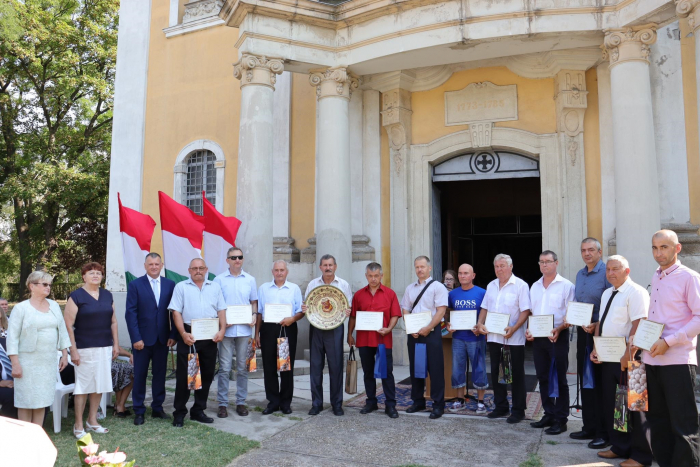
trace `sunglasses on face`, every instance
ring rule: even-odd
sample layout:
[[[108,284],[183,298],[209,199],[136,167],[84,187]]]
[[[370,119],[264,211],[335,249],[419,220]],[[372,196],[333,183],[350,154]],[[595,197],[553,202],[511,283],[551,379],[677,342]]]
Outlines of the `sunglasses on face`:
[[[238,255],[240,256],[229,256],[228,259],[231,260],[241,260],[243,259],[243,255]]]
[[[50,283],[42,282],[44,283],[39,282],[35,282],[34,285],[42,285],[44,287],[50,287],[53,285]]]

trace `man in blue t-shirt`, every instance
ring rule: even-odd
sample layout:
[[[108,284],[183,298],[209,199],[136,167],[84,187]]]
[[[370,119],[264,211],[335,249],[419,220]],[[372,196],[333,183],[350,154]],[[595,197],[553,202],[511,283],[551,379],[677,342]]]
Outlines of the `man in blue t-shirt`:
[[[477,413],[482,414],[487,412],[484,403],[484,393],[488,385],[485,367],[485,336],[476,334],[471,330],[453,330],[449,322],[446,329],[453,334],[452,347],[453,358],[452,377],[452,387],[457,389],[458,399],[448,409],[452,411],[458,411],[464,408],[464,402],[466,390],[466,366],[468,356],[471,363],[474,386],[477,390],[478,400]],[[458,279],[461,286],[449,292],[448,307],[450,311],[475,310],[478,318],[482,301],[486,293],[484,289],[473,284],[475,274],[471,265],[463,263],[458,270]]]

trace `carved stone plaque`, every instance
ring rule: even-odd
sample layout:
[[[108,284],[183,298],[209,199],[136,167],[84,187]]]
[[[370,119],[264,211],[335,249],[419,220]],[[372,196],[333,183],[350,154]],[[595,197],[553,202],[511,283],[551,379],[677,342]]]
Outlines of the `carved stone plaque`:
[[[492,122],[518,120],[517,101],[517,85],[498,86],[490,82],[482,82],[480,83],[471,83],[462,90],[445,92],[445,126],[461,125],[479,122]]]

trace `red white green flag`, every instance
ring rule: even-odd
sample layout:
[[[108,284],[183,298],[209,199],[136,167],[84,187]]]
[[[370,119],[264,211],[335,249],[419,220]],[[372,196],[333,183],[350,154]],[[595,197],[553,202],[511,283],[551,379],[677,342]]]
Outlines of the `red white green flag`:
[[[124,206],[122,204],[119,193],[118,194],[119,216],[120,231],[122,242],[125,276],[127,287],[130,282],[146,273],[144,266],[146,255],[150,252],[152,236],[155,229],[156,223],[150,216]]]
[[[204,219],[185,206],[175,201],[164,193],[159,191],[160,218],[163,244],[163,252],[165,267],[165,276],[177,283],[189,278],[188,266],[192,259],[201,258],[202,241],[204,228]]]
[[[204,233],[204,251],[205,261],[209,269],[209,277],[212,278],[224,272],[229,267],[226,258],[228,249],[235,245],[235,240],[239,229],[241,225],[241,221],[234,217],[227,217],[218,212],[208,199],[206,199],[204,191],[202,194],[203,204],[203,214],[205,226]]]

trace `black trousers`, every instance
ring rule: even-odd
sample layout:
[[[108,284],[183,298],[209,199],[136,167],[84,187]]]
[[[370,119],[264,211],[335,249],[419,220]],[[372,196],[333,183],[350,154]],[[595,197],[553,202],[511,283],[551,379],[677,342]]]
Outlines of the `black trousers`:
[[[593,339],[591,334],[585,332],[581,327],[577,327],[577,366],[578,382],[581,392],[582,419],[583,423],[582,431],[592,435],[596,438],[601,438],[608,439],[608,436],[602,411],[600,409],[603,400],[602,391],[602,369],[601,365],[593,364],[593,373],[596,386],[592,389],[587,389],[583,388],[583,368],[586,346],[593,349]]]
[[[621,373],[620,363],[604,362],[596,366],[602,366],[603,417],[609,440],[612,445],[611,450],[620,457],[630,458],[644,465],[652,465],[652,454],[649,442],[650,431],[645,412],[629,411],[628,426],[628,432],[621,432],[614,429],[615,392],[618,384],[627,385],[627,373]]]
[[[410,367],[410,375],[412,384],[411,397],[415,405],[424,405],[426,401],[424,396],[425,384],[425,379],[415,377],[415,343],[426,343],[427,357],[427,372],[431,380],[431,392],[430,396],[433,402],[433,408],[444,409],[445,404],[444,397],[445,388],[444,379],[444,366],[442,340],[440,326],[436,326],[426,337],[415,338],[409,334],[407,344],[408,348]]]
[[[202,388],[198,390],[194,391],[194,404],[190,410],[190,416],[198,416],[202,414],[207,407],[207,402],[210,386],[214,377],[218,353],[218,345],[212,340],[205,340],[196,342],[194,347],[199,357],[199,361],[201,376]],[[176,392],[175,390],[174,406],[175,410],[173,414],[176,419],[182,419],[188,413],[186,405],[190,396],[190,391],[187,386],[187,378],[188,356],[190,349],[183,341],[179,341],[177,347]],[[184,326],[186,332],[190,333],[190,326],[186,324]]]
[[[533,355],[536,372],[539,383],[542,403],[546,417],[549,417],[562,424],[567,423],[569,410],[569,389],[567,380],[569,341],[569,330],[565,329],[559,335],[557,340],[554,344],[546,337],[535,338],[533,345]],[[552,359],[556,359],[556,367],[558,380],[553,382],[548,380]],[[549,398],[549,389],[551,384],[558,384],[559,398]]]
[[[646,365],[649,406],[647,417],[651,430],[651,444],[655,458],[661,467],[683,467],[700,465],[700,444],[698,434],[698,411],[696,406],[694,393],[696,372],[696,365],[665,365],[664,366]]]
[[[376,380],[374,377],[375,355],[377,354],[377,347],[359,347],[359,353],[364,375],[364,384],[367,396],[366,405],[377,405],[376,390]],[[395,380],[393,374],[393,360],[392,349],[386,349],[387,374],[387,378],[382,379],[382,387],[386,400],[385,407],[396,407],[395,392]]]
[[[264,375],[264,383],[268,407],[273,409],[290,408],[293,396],[294,383],[293,379],[295,358],[297,343],[298,327],[296,322],[286,327],[284,333],[280,334],[283,327],[276,323],[267,323],[263,322],[260,329],[260,341]],[[288,337],[290,354],[291,370],[279,372],[280,376],[278,382],[277,359],[278,355],[277,346],[277,339],[284,336]]]
[[[0,387],[0,406],[1,408],[0,415],[10,418],[18,419],[18,412],[14,405],[14,388]]]
[[[343,345],[344,325],[331,330],[323,330],[310,326],[310,385],[312,397],[312,405],[319,408],[323,407],[323,370],[325,366],[325,359],[328,359],[330,387],[330,401],[333,408],[341,408],[343,400]]]
[[[524,417],[526,405],[526,395],[524,365],[525,345],[519,345],[515,346],[509,345],[511,356],[512,384],[511,383],[512,395],[512,405],[511,414]],[[492,381],[493,385],[495,410],[502,412],[509,412],[509,404],[507,398],[507,385],[498,383],[499,366],[501,361],[501,351],[504,345],[499,343],[490,342],[488,344],[490,355]]]
[[[156,412],[163,411],[162,405],[165,398],[165,381],[167,368],[168,346],[157,341],[154,345],[148,346],[144,346],[142,350],[132,349],[134,360],[134,371],[132,396],[133,402],[133,409],[136,414],[144,414],[146,410],[144,403],[146,394],[148,370],[150,365],[153,377],[151,387],[152,397],[151,408]]]

